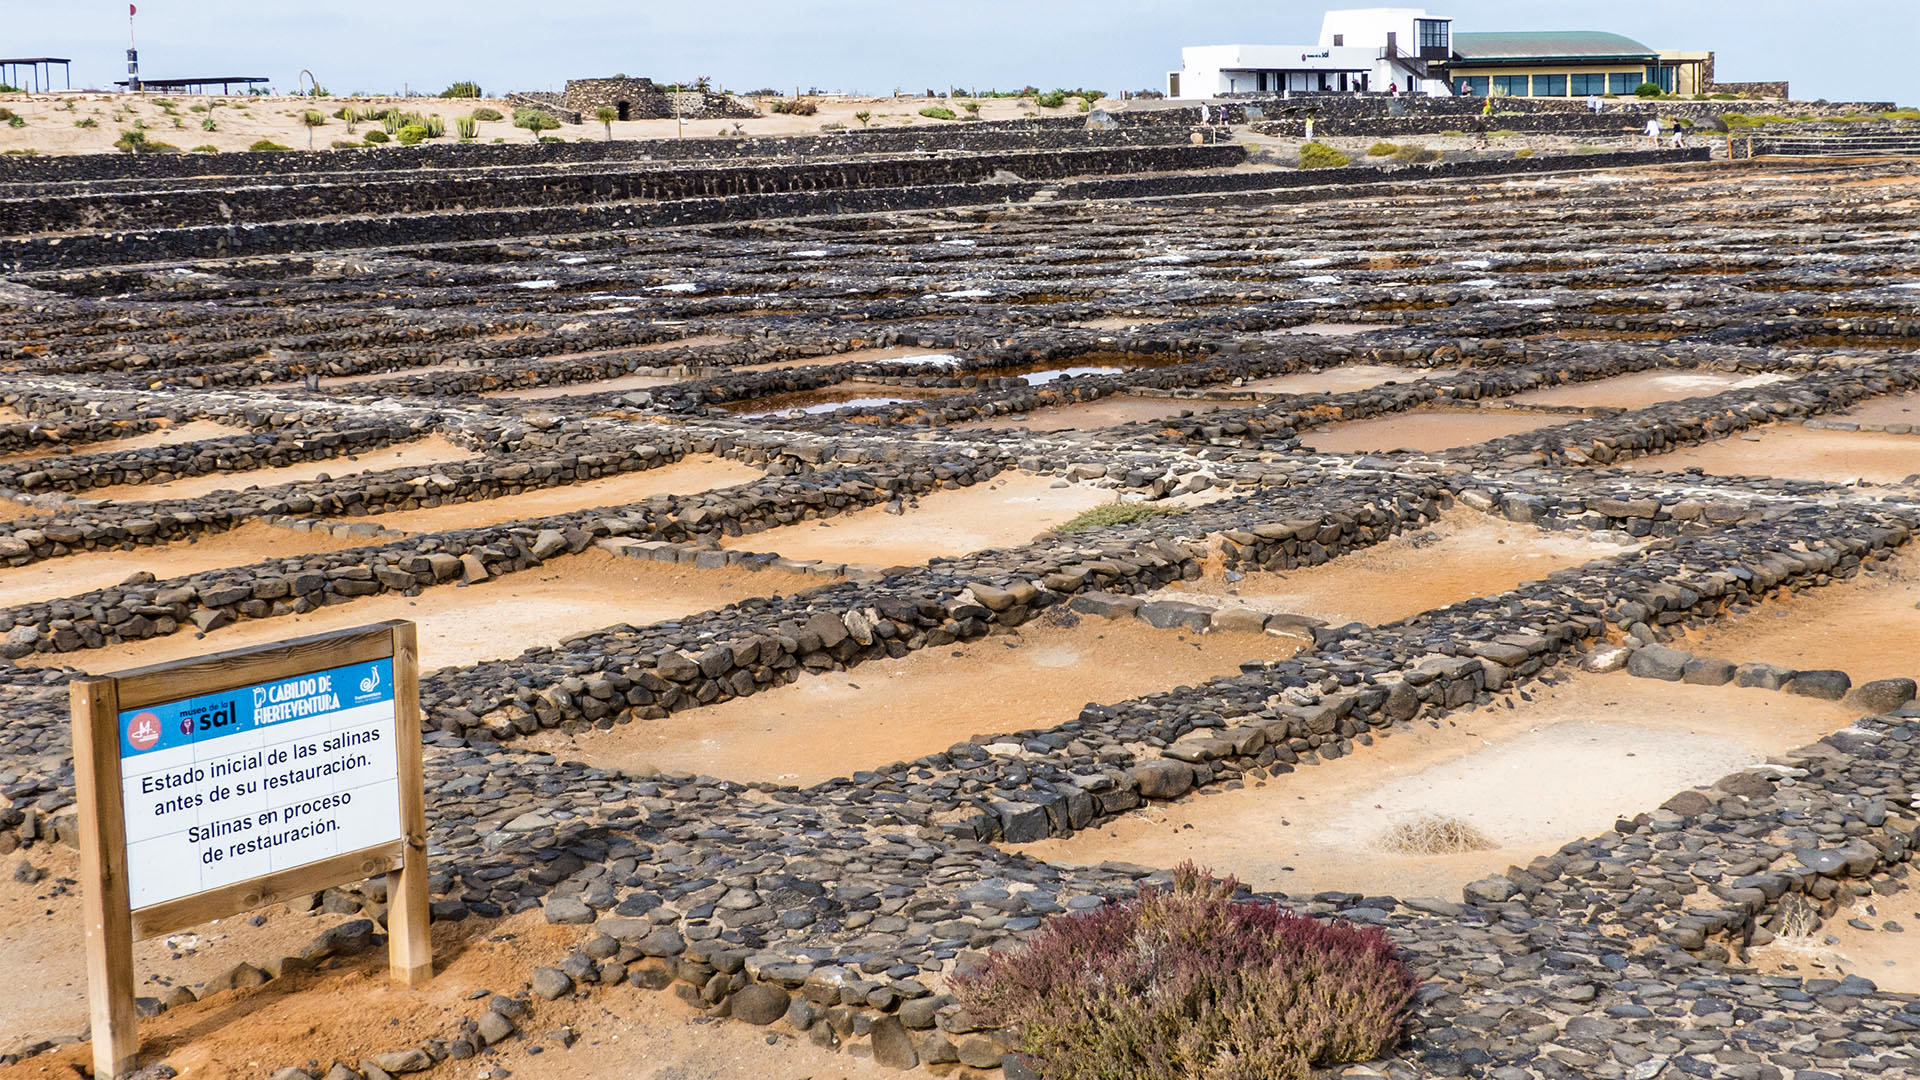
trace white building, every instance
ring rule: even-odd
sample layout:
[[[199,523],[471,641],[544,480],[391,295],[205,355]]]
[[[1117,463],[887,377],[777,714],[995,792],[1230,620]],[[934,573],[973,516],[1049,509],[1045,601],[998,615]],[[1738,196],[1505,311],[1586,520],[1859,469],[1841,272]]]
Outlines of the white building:
[[[1225,45],[1183,47],[1181,71],[1168,73],[1168,97],[1200,99],[1240,94],[1385,92],[1394,87],[1402,92],[1447,95],[1451,90],[1443,73],[1428,66],[1446,64],[1452,53],[1451,20],[1416,8],[1373,8],[1327,11],[1318,41],[1311,45]]]

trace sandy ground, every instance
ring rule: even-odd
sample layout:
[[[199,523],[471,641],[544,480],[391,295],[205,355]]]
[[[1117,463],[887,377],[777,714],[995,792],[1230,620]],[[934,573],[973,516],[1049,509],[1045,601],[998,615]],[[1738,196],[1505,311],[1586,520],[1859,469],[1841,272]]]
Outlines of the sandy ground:
[[[419,990],[393,986],[386,978],[383,951],[329,962],[323,970],[286,977],[256,989],[224,993],[141,1022],[144,1064],[166,1061],[186,1080],[262,1076],[283,1065],[315,1062],[317,1075],[337,1060],[356,1065],[364,1057],[447,1035],[462,1019],[476,1018],[486,1009],[487,997],[473,998],[474,990],[528,998],[524,975],[535,965],[557,965],[582,937],[579,927],[546,926],[537,910],[497,922],[468,921],[434,926],[436,978]],[[540,1003],[520,1032],[449,1074],[462,1077],[513,1076],[522,1080],[569,1080],[581,1076],[616,1076],[647,1080],[868,1080],[900,1075],[871,1061],[820,1049],[779,1026],[765,1029],[703,1019],[668,993],[622,988]],[[0,1071],[0,1080],[71,1080],[91,1054],[84,1043],[58,1049]],[[579,1040],[568,1050],[552,1033],[568,1027]]]
[[[1421,452],[1434,452],[1473,445],[1501,437],[1568,422],[1570,417],[1503,410],[1444,411],[1423,410],[1400,415],[1343,423],[1306,431],[1301,437],[1305,448],[1327,453],[1366,453],[1403,449]]]
[[[241,490],[317,479],[323,475],[337,479],[362,473],[409,466],[443,464],[470,459],[476,455],[435,435],[367,453],[246,472],[225,472],[189,477],[158,484],[126,484],[89,490],[80,494],[87,499],[115,499],[133,502],[194,498],[221,490]]]
[[[33,450],[0,457],[0,464],[45,458],[57,455],[108,453],[157,447],[245,434],[246,430],[210,421],[192,421],[184,424],[168,425],[132,438]]]
[[[758,480],[762,474],[748,465],[709,456],[695,454],[670,465],[573,484],[530,491],[508,497],[386,514],[372,519],[386,528],[423,533],[478,527],[575,511],[588,508],[620,506],[665,494],[694,494]]]
[[[1284,394],[1340,393],[1369,389],[1389,382],[1406,383],[1442,373],[1432,370],[1369,364],[1358,364],[1250,381],[1241,385],[1217,388],[1224,393],[1239,393],[1250,392]]]
[[[846,672],[806,676],[793,685],[654,721],[639,721],[578,736],[542,733],[534,743],[565,758],[630,769],[643,765],[739,780],[809,785],[857,771],[941,751],[973,736],[1051,727],[1073,719],[1087,702],[1110,703],[1238,672],[1242,661],[1284,659],[1304,645],[1303,639],[1255,635],[1197,635],[1158,630],[1134,620],[1084,620],[1075,628],[1033,622],[1016,632],[861,666]]]
[[[591,549],[577,556],[551,560],[544,566],[470,586],[439,586],[412,597],[389,593],[325,607],[307,614],[238,622],[203,636],[188,632],[77,654],[49,654],[48,659],[83,663],[90,672],[103,673],[393,619],[410,619],[418,622],[422,671],[513,657],[530,648],[555,645],[562,639],[620,623],[638,626],[714,609],[748,597],[796,591],[795,577],[743,571],[694,570],[674,565],[619,558]]]
[[[1881,991],[1920,995],[1920,893],[1908,887],[1892,895],[1857,899],[1852,906],[1842,908],[1813,934],[1802,938],[1783,937],[1750,951],[1752,962],[1764,972],[1831,978],[1853,973],[1874,981]],[[1851,924],[1854,919],[1872,926],[1870,931]]]
[[[199,539],[127,551],[87,552],[0,570],[0,607],[67,597],[120,584],[139,571],[148,571],[161,581],[215,569],[252,564],[267,559],[346,549],[366,545],[366,540],[338,538],[322,533],[300,533],[254,522],[224,533],[209,534]]]
[[[89,1025],[81,901],[77,886],[78,854],[61,846],[40,847],[8,857],[10,868],[26,862],[46,872],[46,878],[32,885],[16,882],[10,872],[0,886],[0,980],[14,987],[33,985],[34,993],[9,995],[8,1009],[0,1010],[0,1054],[48,1037],[80,1034]],[[354,916],[295,913],[278,904],[259,911],[201,925],[195,929],[138,943],[135,949],[136,996],[161,997],[174,985],[197,985],[241,962],[260,964],[268,958],[296,953],[322,931]]]
[[[1693,372],[1679,373],[1647,371],[1609,379],[1550,387],[1515,396],[1509,400],[1518,405],[1538,405],[1640,409],[1662,402],[1716,394],[1730,390],[1763,386],[1792,380],[1792,376],[1773,374],[1746,376],[1714,372]]]
[[[363,113],[390,105],[444,119],[448,135],[437,142],[457,142],[454,121],[486,105],[509,119],[479,123],[476,142],[532,143],[534,133],[511,126],[512,106],[499,99],[446,100],[435,97],[336,97],[314,100],[304,98],[103,93],[74,91],[55,94],[9,94],[2,103],[28,122],[20,129],[0,125],[0,152],[25,148],[49,154],[112,153],[114,142],[137,121],[145,123],[147,137],[187,150],[209,145],[224,151],[244,150],[263,138],[300,151],[309,147],[309,132],[300,119],[309,107],[327,113],[325,125],[311,131],[313,149],[328,149],[336,139],[358,142],[381,125],[361,121],[353,133],[332,113],[349,105]],[[961,122],[920,117],[919,109],[938,103],[964,115],[965,98],[934,101],[919,97],[856,97],[823,94],[812,98],[819,110],[813,117],[770,113],[770,102],[760,103],[761,116],[743,120],[688,120],[683,127],[673,119],[614,122],[610,130],[614,140],[734,136],[737,129],[749,135],[819,134],[833,125],[852,130],[863,127],[855,113],[867,111],[872,129],[953,126]],[[1006,120],[1035,116],[1079,116],[1079,98],[1057,109],[1041,109],[1032,100],[979,98],[981,119]],[[602,141],[609,130],[590,118],[586,123],[544,133],[570,141]],[[192,106],[219,103],[211,112],[192,112]],[[216,129],[208,133],[201,124],[211,116]],[[94,127],[75,127],[91,119]]]
[[[912,347],[887,347],[850,350],[846,352],[730,367],[728,372],[743,372],[832,365],[846,363],[869,363],[877,361],[913,358],[944,357],[950,354]],[[902,365],[902,372],[912,370]]]
[[[1875,424],[1920,424],[1920,394],[1905,394],[1881,397],[1871,400],[1841,415],[1840,419]]]
[[[879,506],[831,518],[810,521],[722,540],[722,547],[758,552],[775,552],[790,559],[836,562],[872,567],[918,564],[935,557],[964,555],[989,548],[1024,545],[1049,528],[1072,519],[1084,511],[1113,501],[1112,491],[1083,485],[1055,486],[1057,478],[1021,473],[1004,473],[985,483],[920,496],[917,507],[896,515]]]
[[[1464,884],[1611,827],[1617,817],[1651,810],[1682,789],[1703,784],[1849,725],[1855,714],[1839,705],[1765,691],[1658,683],[1621,674],[1583,677],[1537,692],[1535,701],[1510,710],[1497,704],[1433,727],[1423,722],[1346,757],[1234,791],[1149,807],[1099,829],[1025,846],[1023,852],[1052,861],[1083,865],[1110,860],[1166,867],[1191,859],[1259,886],[1300,894],[1332,890],[1456,899]],[[1498,845],[1493,849],[1442,855],[1402,855],[1382,849],[1380,836],[1394,822],[1430,814],[1451,815],[1476,827]]]
[[[1808,429],[1797,424],[1774,424],[1744,435],[1682,449],[1669,454],[1635,459],[1624,464],[1637,471],[1678,471],[1695,467],[1710,475],[1737,476],[1762,476],[1842,483],[1861,482],[1878,485],[1900,484],[1920,474],[1920,440],[1910,435]]]
[[[1230,584],[1217,563],[1198,581],[1176,583],[1154,595],[1167,599],[1197,598],[1266,612],[1306,615],[1337,625],[1355,621],[1378,625],[1467,599],[1500,593],[1558,570],[1632,550],[1575,532],[1545,532],[1464,509],[1455,509],[1429,529],[1407,533],[1316,567],[1280,573],[1253,572]]]
[[[953,430],[989,429],[994,428],[1048,432],[1072,430],[1092,430],[1128,423],[1177,417],[1184,413],[1201,414],[1216,411],[1219,406],[1190,400],[1175,400],[1115,395],[1090,402],[1043,409],[1012,416],[1001,416],[954,425]]]
[[[1857,684],[1885,678],[1920,676],[1920,553],[1909,547],[1892,567],[1823,588],[1800,592],[1786,599],[1770,601],[1757,610],[1687,636],[1674,647],[1740,662],[1763,662],[1804,670],[1836,669],[1846,671]]]

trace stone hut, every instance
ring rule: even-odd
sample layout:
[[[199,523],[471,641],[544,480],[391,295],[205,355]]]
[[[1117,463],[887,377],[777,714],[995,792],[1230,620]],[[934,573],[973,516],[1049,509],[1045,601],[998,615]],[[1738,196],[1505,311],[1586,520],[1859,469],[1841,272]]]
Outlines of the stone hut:
[[[753,107],[729,95],[696,90],[670,91],[647,78],[612,77],[591,79],[569,80],[562,96],[565,109],[583,117],[590,117],[600,107],[614,107],[620,120],[664,119],[678,115],[688,119],[745,118],[759,115]]]

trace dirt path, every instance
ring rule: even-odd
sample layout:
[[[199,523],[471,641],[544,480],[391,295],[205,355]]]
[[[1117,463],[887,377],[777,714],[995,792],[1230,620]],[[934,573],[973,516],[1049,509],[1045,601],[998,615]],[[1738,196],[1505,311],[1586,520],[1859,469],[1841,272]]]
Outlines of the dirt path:
[[[867,567],[919,564],[935,557],[959,556],[990,548],[1017,546],[1087,510],[1113,501],[1112,491],[1078,484],[1055,488],[1056,478],[1022,473],[1004,473],[987,482],[921,496],[918,506],[894,515],[879,507],[722,540],[723,548],[761,552],[775,552],[792,559],[840,562]]]
[[[641,721],[576,736],[542,732],[533,744],[570,759],[629,769],[647,766],[734,779],[809,785],[853,772],[938,752],[972,736],[1051,727],[1072,719],[1088,702],[1109,703],[1239,672],[1242,661],[1283,659],[1297,652],[1303,640],[1262,635],[1194,635],[1157,630],[1136,621],[1087,620],[1072,629],[1032,622],[1013,635],[998,635],[959,646],[920,650],[900,659],[871,663],[847,672],[805,676],[793,685],[654,721]]]
[[[362,454],[243,472],[224,472],[188,477],[157,484],[125,484],[81,492],[81,497],[92,499],[114,499],[133,502],[194,498],[221,490],[235,491],[317,479],[323,475],[337,479],[363,473],[408,466],[447,464],[476,457],[475,453],[436,436],[428,437]]]
[[[1237,875],[1253,885],[1299,895],[1334,890],[1380,895],[1458,897],[1461,886],[1575,839],[1608,830],[1618,816],[1650,810],[1685,788],[1703,784],[1849,725],[1856,713],[1840,705],[1766,691],[1653,682],[1622,674],[1580,677],[1511,710],[1496,704],[1432,727],[1423,723],[1342,758],[1233,791],[1149,807],[1102,828],[1021,847],[1033,857],[1080,865],[1115,859],[1166,868],[1188,859]],[[1479,828],[1496,846],[1485,850],[1439,855],[1405,855],[1385,850],[1380,841],[1389,825],[1431,814],[1453,817]]]
[[[418,622],[422,671],[514,657],[530,648],[555,645],[562,639],[620,623],[638,626],[714,609],[747,597],[797,591],[793,576],[742,571],[698,571],[674,565],[619,558],[592,549],[579,555],[551,560],[544,566],[469,586],[438,586],[415,597],[386,593],[304,614],[239,622],[202,636],[188,630],[150,640],[79,653],[50,655],[47,659],[84,666],[89,672],[102,673],[399,618]]]
[[[1356,621],[1372,624],[1391,622],[1466,599],[1500,593],[1558,570],[1632,550],[1620,545],[1596,541],[1579,532],[1550,533],[1459,508],[1428,529],[1412,531],[1317,567],[1279,573],[1253,572],[1232,583],[1218,564],[1210,565],[1201,580],[1175,583],[1153,595],[1169,599],[1205,598],[1221,605],[1317,617],[1335,625]]]
[[[663,494],[692,494],[742,484],[762,478],[760,471],[742,463],[698,454],[669,465],[568,485],[538,489],[506,497],[381,515],[371,520],[390,529],[423,533],[472,528],[592,508],[625,505]]]

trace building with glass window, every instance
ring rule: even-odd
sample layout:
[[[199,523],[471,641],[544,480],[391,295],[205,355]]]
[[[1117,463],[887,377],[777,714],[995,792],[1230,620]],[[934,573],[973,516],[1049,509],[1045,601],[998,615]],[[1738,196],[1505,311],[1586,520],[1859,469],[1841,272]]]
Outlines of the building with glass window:
[[[1632,94],[1640,85],[1651,82],[1667,92],[1690,95],[1704,92],[1710,75],[1710,53],[1661,53],[1623,35],[1593,31],[1545,31],[1541,32],[1465,32],[1453,35],[1452,58],[1443,68],[1456,93],[1521,97],[1579,97]]]
[[[1451,56],[1451,20],[1417,8],[1373,8],[1326,11],[1318,41],[1310,45],[1227,45],[1183,47],[1181,71],[1167,73],[1169,98],[1208,98],[1241,94],[1386,92],[1391,88],[1410,93],[1449,94],[1442,66]]]
[[[1213,45],[1182,48],[1182,70],[1167,73],[1167,93],[1170,98],[1202,99],[1238,95],[1310,93],[1381,93],[1389,90],[1443,96],[1463,93],[1523,97],[1576,97],[1631,93],[1648,81],[1667,91],[1688,95],[1706,92],[1712,78],[1711,53],[1662,53],[1619,34],[1589,31],[1454,33],[1451,19],[1416,8],[1368,8],[1326,11],[1318,40],[1312,45]]]

